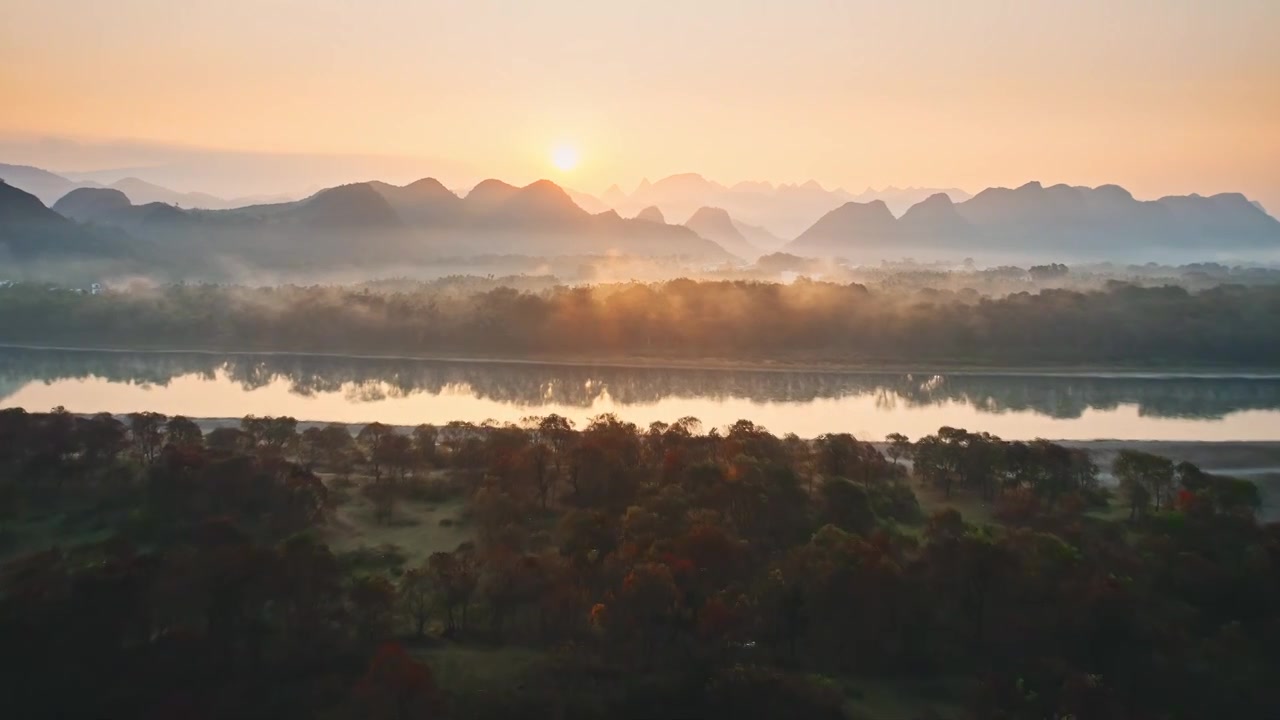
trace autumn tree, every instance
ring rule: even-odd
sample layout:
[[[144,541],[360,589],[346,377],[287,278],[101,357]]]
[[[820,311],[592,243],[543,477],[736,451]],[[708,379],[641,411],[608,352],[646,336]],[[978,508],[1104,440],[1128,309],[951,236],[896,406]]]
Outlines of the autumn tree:
[[[354,695],[355,707],[352,716],[370,720],[426,720],[438,716],[441,702],[432,673],[426,665],[415,659],[399,643],[387,642],[378,647],[364,675],[356,685]]]

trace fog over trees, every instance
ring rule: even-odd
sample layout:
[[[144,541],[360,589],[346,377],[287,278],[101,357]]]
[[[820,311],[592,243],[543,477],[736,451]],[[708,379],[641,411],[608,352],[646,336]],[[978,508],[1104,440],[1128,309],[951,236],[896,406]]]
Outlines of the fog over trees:
[[[1051,290],[994,298],[904,295],[871,291],[862,285],[804,281],[787,284],[675,281],[665,283],[559,287],[537,292],[502,288],[472,292],[445,285],[382,293],[343,287],[244,288],[213,286],[173,286],[96,295],[59,292],[23,285],[0,289],[0,336],[11,342],[95,347],[340,352],[371,355],[423,355],[458,352],[481,356],[709,358],[844,363],[915,363],[996,365],[1269,366],[1280,354],[1280,286],[1220,286],[1196,292],[1173,286],[1146,288],[1117,284],[1102,292]]]

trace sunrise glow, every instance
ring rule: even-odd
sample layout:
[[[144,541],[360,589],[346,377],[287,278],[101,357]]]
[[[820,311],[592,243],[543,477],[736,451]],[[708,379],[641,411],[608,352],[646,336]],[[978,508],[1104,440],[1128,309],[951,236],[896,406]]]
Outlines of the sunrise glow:
[[[552,152],[552,161],[554,166],[563,173],[574,169],[579,164],[579,154],[577,150],[574,146],[567,144],[560,144],[555,147]]]

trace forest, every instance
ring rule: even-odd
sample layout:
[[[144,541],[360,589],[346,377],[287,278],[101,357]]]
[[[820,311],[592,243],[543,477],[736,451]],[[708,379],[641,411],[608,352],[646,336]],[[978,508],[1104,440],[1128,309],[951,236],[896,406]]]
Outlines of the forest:
[[[477,278],[376,288],[365,286],[284,286],[261,288],[208,285],[176,285],[87,293],[18,284],[0,289],[0,336],[6,343],[101,348],[345,353],[373,355],[620,359],[730,360],[737,363],[924,364],[1004,366],[1082,366],[1274,367],[1280,352],[1280,285],[1222,285],[1195,291],[1178,286],[1143,287],[1116,282],[1092,291],[1049,289],[988,298],[975,292],[870,290],[864,285],[801,280],[787,284],[744,281],[675,281],[515,289]]]
[[[302,426],[292,418],[251,417],[210,427],[153,413],[90,416],[0,410],[0,694],[12,718],[566,718],[623,717],[953,719],[1271,718],[1280,701],[1280,525],[1258,523],[1256,486],[1143,452],[1124,451],[1104,470],[1084,452],[1045,441],[1019,442],[948,426],[922,438],[778,437],[747,420],[707,430],[693,417],[641,428],[606,414],[579,428],[559,416],[530,417],[515,425]],[[399,533],[437,540],[417,546],[349,542],[358,521],[366,539]]]

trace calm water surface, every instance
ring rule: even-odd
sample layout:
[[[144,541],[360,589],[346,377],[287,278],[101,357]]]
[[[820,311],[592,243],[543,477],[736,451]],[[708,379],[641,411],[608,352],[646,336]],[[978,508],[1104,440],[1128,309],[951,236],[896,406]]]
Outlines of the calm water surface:
[[[148,410],[194,417],[239,417],[245,415],[290,415],[302,420],[407,424],[494,420],[515,421],[530,415],[562,414],[579,422],[608,411],[641,425],[693,415],[710,428],[747,417],[778,434],[793,432],[808,438],[826,432],[850,432],[869,440],[897,431],[915,438],[945,425],[988,431],[1009,439],[1280,440],[1280,376],[1252,376],[970,374],[638,369],[574,366],[277,356],[0,350],[0,406],[42,411],[59,405],[78,413]]]

